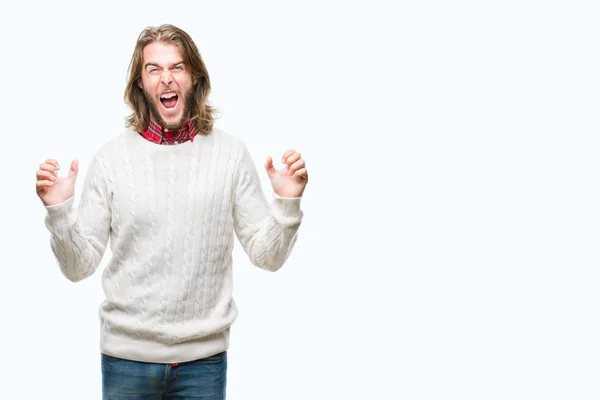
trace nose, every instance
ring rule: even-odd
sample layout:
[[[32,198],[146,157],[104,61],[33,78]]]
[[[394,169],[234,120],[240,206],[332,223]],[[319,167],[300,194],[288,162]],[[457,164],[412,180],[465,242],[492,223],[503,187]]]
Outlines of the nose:
[[[162,72],[161,76],[161,80],[163,84],[168,85],[172,82],[172,75],[170,70],[166,69]]]

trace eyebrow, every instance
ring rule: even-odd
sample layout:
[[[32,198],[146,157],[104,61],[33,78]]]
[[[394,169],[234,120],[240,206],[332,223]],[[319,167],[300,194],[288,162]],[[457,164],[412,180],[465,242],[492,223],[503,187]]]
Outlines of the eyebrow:
[[[160,67],[160,65],[156,63],[150,62],[149,62],[144,65],[144,69],[145,69],[151,66]],[[179,61],[179,62],[174,63],[170,65],[169,64],[169,68],[171,68],[185,63],[183,61]]]

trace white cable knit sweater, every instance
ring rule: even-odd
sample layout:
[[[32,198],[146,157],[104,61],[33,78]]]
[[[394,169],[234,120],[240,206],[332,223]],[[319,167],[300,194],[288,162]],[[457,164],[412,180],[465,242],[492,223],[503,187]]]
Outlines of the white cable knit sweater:
[[[129,129],[106,144],[95,154],[86,175],[78,208],[73,207],[73,198],[61,204],[47,207],[46,225],[51,234],[51,246],[61,270],[69,280],[78,281],[92,275],[100,263],[109,239],[112,256],[103,273],[103,287],[106,297],[99,310],[101,325],[100,351],[116,357],[145,362],[174,363],[203,358],[227,349],[229,341],[229,329],[238,314],[232,295],[232,252],[235,232],[243,248],[254,265],[273,271],[281,267],[292,250],[302,217],[299,198],[275,198],[270,206],[266,201],[256,169],[245,145],[238,139],[216,128],[211,133],[177,145],[160,145],[151,142]]]

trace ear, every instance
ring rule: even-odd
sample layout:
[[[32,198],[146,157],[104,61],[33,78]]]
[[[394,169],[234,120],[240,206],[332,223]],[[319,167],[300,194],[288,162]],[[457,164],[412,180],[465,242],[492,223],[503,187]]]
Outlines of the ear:
[[[137,81],[137,84],[139,88],[143,90],[143,83],[141,78],[140,77]]]
[[[199,79],[197,77],[193,77],[193,85],[195,86],[198,82]]]

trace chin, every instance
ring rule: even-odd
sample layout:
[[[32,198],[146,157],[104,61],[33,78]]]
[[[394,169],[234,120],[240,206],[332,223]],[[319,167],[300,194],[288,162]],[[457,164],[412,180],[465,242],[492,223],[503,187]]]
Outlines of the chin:
[[[185,122],[182,116],[181,116],[174,118],[165,118],[163,115],[162,118],[164,122],[165,128],[171,129],[180,128],[183,124]]]

